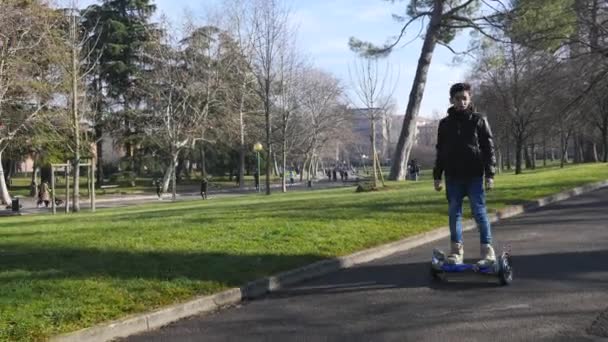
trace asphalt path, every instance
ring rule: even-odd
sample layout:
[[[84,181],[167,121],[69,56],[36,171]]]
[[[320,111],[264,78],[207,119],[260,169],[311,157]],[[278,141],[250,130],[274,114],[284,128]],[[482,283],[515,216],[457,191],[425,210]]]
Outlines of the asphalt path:
[[[425,341],[608,341],[608,187],[497,223],[492,227],[497,253],[505,246],[511,245],[515,273],[511,286],[501,286],[492,278],[460,277],[434,283],[428,275],[432,247],[447,247],[448,239],[433,242],[406,252],[338,272],[270,294],[266,297],[213,313],[190,317],[155,331],[129,337],[127,341]],[[465,259],[472,261],[479,256],[478,232],[465,232]]]
[[[163,194],[161,201],[155,194],[146,193],[148,194],[111,195],[97,196],[96,209],[127,207],[157,202],[166,203],[172,203],[172,195],[168,193]],[[323,180],[314,183],[312,187],[308,187],[302,182],[297,182],[292,185],[288,185],[288,191],[311,191],[342,187],[351,187],[357,184],[353,181],[349,182],[336,181],[338,182],[331,182]],[[243,190],[238,188],[221,190],[211,189],[208,195],[208,200],[220,198],[246,196],[265,195],[265,189],[263,185],[261,191],[258,195],[253,187],[247,187]],[[24,215],[47,214],[52,212],[52,208],[37,207],[35,199],[28,197],[23,197],[21,201],[22,208],[19,214]],[[202,200],[199,192],[183,192],[177,194],[176,201],[187,201]],[[80,203],[81,210],[86,211],[90,209],[90,203],[88,198],[81,198]],[[10,209],[0,208],[0,216],[9,216],[13,214]],[[273,193],[280,192],[280,185],[274,184],[271,187]],[[65,208],[63,205],[56,208],[58,213],[65,213]]]

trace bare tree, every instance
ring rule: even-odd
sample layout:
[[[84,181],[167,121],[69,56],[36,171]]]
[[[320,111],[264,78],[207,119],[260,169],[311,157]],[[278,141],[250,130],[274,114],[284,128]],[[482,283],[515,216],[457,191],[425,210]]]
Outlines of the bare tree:
[[[70,0],[69,6],[63,10],[62,27],[64,28],[55,41],[59,51],[56,60],[56,64],[61,70],[65,83],[69,84],[68,97],[69,109],[66,114],[66,120],[68,131],[66,135],[70,139],[66,146],[72,155],[73,184],[72,189],[72,210],[76,212],[80,211],[80,170],[81,154],[84,149],[88,150],[87,146],[82,146],[81,124],[84,117],[83,106],[80,101],[85,99],[86,91],[84,80],[94,69],[99,56],[94,54],[94,48],[97,42],[89,42],[90,36],[80,23],[82,19],[77,0]]]
[[[148,103],[142,122],[149,138],[170,156],[170,161],[163,178],[163,192],[167,191],[170,179],[172,183],[172,199],[176,198],[176,170],[179,154],[185,149],[193,145],[208,128],[208,117],[216,99],[218,72],[213,70],[206,61],[209,56],[206,50],[213,49],[220,52],[220,47],[211,48],[214,42],[210,39],[211,33],[216,32],[216,28],[211,27],[195,28],[184,35],[189,38],[179,41],[165,23],[164,34],[159,36],[149,50],[147,57],[148,78],[145,90]]]
[[[50,37],[51,28],[55,26],[57,21],[55,16],[49,8],[36,2],[24,4],[20,1],[9,0],[0,2],[0,198],[4,204],[10,203],[11,198],[6,185],[4,171],[2,167],[2,154],[14,140],[21,136],[29,126],[41,117],[51,100],[51,95],[57,86],[58,80],[42,79],[41,74],[46,74],[45,70],[49,68],[49,64],[41,61],[46,58],[42,54],[50,48]]]
[[[273,104],[273,85],[277,80],[278,75],[276,66],[282,47],[280,43],[284,41],[284,37],[288,32],[288,25],[289,11],[277,0],[255,0],[255,4],[252,13],[251,25],[253,40],[253,52],[252,69],[255,75],[257,82],[256,92],[259,96],[263,104],[263,110],[265,119],[266,141],[266,194],[271,195],[270,181],[272,166],[273,151],[272,142],[272,120],[271,116]]]
[[[348,111],[342,100],[343,94],[343,90],[338,80],[333,76],[323,71],[316,69],[309,69],[304,71],[302,77],[301,94],[298,96],[301,109],[301,119],[305,126],[304,131],[305,135],[301,151],[304,156],[303,169],[307,170],[307,180],[311,180],[311,175],[316,174],[317,167],[319,162],[319,153],[325,144],[341,134],[341,132],[345,127]]]
[[[560,88],[559,84],[564,80],[557,72],[560,65],[559,61],[550,54],[531,50],[511,42],[491,45],[479,60],[482,80],[487,80],[492,86],[501,103],[497,107],[503,110],[502,115],[508,118],[507,126],[511,131],[515,144],[515,173],[519,175],[522,171],[523,156],[527,153],[527,142],[534,138],[538,129],[547,118],[546,103],[546,98],[554,96]],[[530,159],[527,166],[532,167],[532,163]]]
[[[380,67],[378,58],[370,57],[360,59],[354,63],[353,70],[349,69],[349,73],[356,97],[356,101],[352,102],[361,104],[366,111],[366,115],[370,121],[370,135],[371,151],[373,170],[373,187],[377,187],[378,177],[378,170],[381,170],[378,158],[377,145],[376,141],[377,137],[377,130],[376,126],[379,121],[384,119],[391,104],[393,94],[396,88],[398,80],[398,76],[394,79],[394,73],[391,66],[387,61],[383,67]]]
[[[590,122],[600,131],[601,136],[602,152],[602,162],[608,162],[608,97],[605,95],[608,91],[608,85],[606,82],[594,92],[593,91],[592,100],[595,107],[591,112]]]
[[[226,91],[231,94],[230,99],[235,102],[234,107],[238,113],[238,134],[239,156],[238,171],[239,187],[242,188],[246,185],[243,181],[245,173],[246,137],[247,130],[245,117],[248,111],[248,107],[247,103],[252,94],[252,90],[256,79],[252,72],[254,52],[254,44],[253,9],[254,2],[243,0],[226,0],[224,9],[223,10],[226,15],[225,23],[226,29],[230,34],[235,43],[236,49],[235,53],[238,54],[238,60],[234,63],[236,87],[229,87]]]
[[[293,123],[293,118],[298,108],[297,89],[301,84],[303,65],[301,58],[297,54],[295,39],[290,34],[284,36],[278,59],[278,77],[276,87],[277,87],[276,106],[280,122],[279,123],[281,152],[281,167],[283,171],[281,177],[282,191],[287,192],[286,182],[287,162],[287,156],[294,142],[292,129]]]

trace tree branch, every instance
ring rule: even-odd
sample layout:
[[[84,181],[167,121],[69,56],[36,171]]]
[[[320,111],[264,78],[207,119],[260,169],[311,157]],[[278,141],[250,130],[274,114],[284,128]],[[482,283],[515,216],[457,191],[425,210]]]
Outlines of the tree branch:
[[[352,50],[362,55],[370,55],[381,56],[390,53],[393,48],[399,43],[405,34],[407,29],[411,23],[420,18],[425,16],[429,16],[433,13],[426,11],[425,12],[421,12],[410,18],[410,20],[404,24],[398,36],[393,43],[386,45],[381,48],[374,47],[371,43],[365,43],[356,39],[353,37],[350,38],[349,44]]]
[[[444,18],[446,16],[450,16],[454,14],[464,8],[465,8],[475,1],[473,0],[469,0],[464,3],[460,5],[453,8],[447,12],[443,14]]]

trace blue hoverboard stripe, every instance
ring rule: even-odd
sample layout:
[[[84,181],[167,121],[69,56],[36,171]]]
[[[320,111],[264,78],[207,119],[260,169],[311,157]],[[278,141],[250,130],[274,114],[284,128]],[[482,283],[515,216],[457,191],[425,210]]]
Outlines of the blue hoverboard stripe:
[[[486,267],[478,268],[477,265],[471,264],[443,264],[441,268],[443,272],[454,272],[475,271],[481,273],[494,273],[494,271],[493,267]]]

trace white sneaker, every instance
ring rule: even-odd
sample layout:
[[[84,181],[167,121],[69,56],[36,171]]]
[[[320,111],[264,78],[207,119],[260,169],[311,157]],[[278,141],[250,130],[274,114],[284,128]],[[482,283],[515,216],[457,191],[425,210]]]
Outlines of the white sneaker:
[[[496,260],[495,252],[494,251],[493,247],[489,244],[481,244],[480,247],[480,260],[478,261],[478,265],[483,266],[485,266],[493,264]]]
[[[459,243],[451,242],[450,247],[451,247],[451,251],[446,260],[447,263],[452,264],[463,264],[464,254],[463,244]]]

